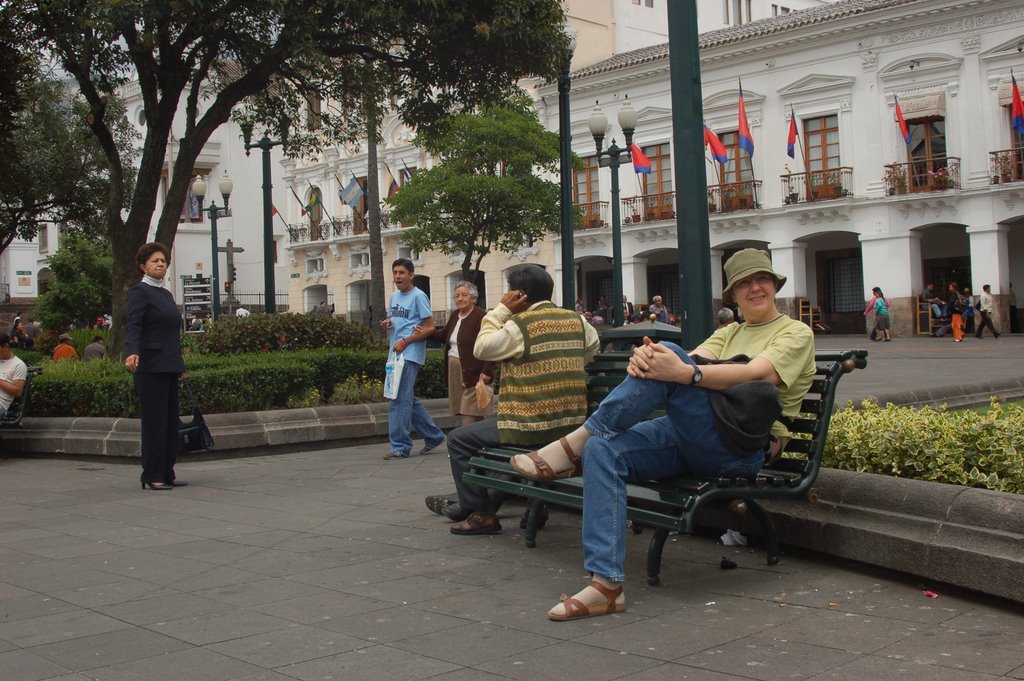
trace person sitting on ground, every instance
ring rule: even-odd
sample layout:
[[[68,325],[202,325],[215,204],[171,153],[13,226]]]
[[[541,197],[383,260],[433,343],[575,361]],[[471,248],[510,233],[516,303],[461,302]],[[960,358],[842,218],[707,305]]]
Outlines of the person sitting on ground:
[[[717,312],[718,327],[719,329],[724,328],[735,322],[735,315],[731,308],[723,307]]]
[[[10,337],[6,334],[0,333],[0,417],[6,415],[14,399],[23,395],[27,374],[27,368],[24,362],[11,352]]]
[[[65,360],[78,360],[79,356],[72,343],[72,338],[68,333],[63,333],[59,335],[58,343],[53,352],[52,358],[54,362]]]
[[[540,266],[530,264],[513,272],[508,277],[509,289],[496,307],[484,315],[474,348],[474,355],[481,361],[502,362],[501,385],[497,416],[454,429],[448,436],[450,463],[459,503],[441,508],[445,496],[427,497],[427,507],[459,522],[450,526],[450,532],[457,535],[499,534],[503,529],[497,517],[497,500],[490,496],[487,489],[463,482],[463,475],[469,468],[469,460],[483,448],[503,445],[536,446],[564,436],[581,424],[588,413],[584,367],[586,354],[598,350],[599,340],[596,330],[576,313],[556,307],[550,300],[554,286],[552,276]]]
[[[83,349],[82,360],[86,361],[105,358],[106,352],[103,336],[98,335],[94,337],[93,342],[88,345]]]
[[[728,304],[737,304],[746,322],[719,329],[690,354],[673,343],[646,343],[633,351],[624,381],[607,396],[583,426],[538,451],[512,457],[512,468],[528,479],[547,480],[579,474],[582,452],[584,568],[594,576],[590,584],[571,598],[565,597],[547,613],[551,620],[564,620],[623,611],[626,603],[623,591],[626,530],[626,482],[665,478],[686,473],[715,477],[751,477],[782,452],[791,434],[781,422],[759,424],[758,447],[751,450],[736,444],[751,437],[735,438],[724,426],[732,425],[713,404],[712,393],[743,385],[743,394],[756,398],[751,411],[760,411],[761,403],[786,417],[795,417],[815,375],[814,340],[810,327],[779,312],[775,296],[787,279],[774,271],[767,252],[743,248],[724,263],[728,283],[722,298]],[[697,361],[734,358],[741,354],[750,361],[697,366]],[[666,416],[643,421],[652,410],[664,405]]]

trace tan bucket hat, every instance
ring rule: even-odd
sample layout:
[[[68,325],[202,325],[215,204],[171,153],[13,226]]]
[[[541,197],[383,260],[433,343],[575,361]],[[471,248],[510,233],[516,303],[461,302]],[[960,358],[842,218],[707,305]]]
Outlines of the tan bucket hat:
[[[776,284],[776,291],[780,290],[787,281],[786,277],[777,273],[773,269],[769,253],[758,249],[748,248],[737,252],[728,259],[724,266],[728,284],[723,292],[723,302],[730,304],[734,303],[732,289],[735,283],[757,272],[765,272],[771,274]]]

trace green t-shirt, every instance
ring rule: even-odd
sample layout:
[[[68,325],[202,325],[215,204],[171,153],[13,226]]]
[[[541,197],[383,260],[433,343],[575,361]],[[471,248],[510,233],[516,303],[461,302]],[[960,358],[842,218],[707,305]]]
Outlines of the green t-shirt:
[[[727,359],[739,355],[746,355],[752,359],[761,357],[769,361],[782,380],[778,388],[784,416],[792,418],[799,413],[801,402],[809,389],[815,374],[814,343],[813,334],[809,326],[783,314],[772,321],[755,325],[745,323],[729,325],[717,331],[698,347],[711,351],[718,359]],[[778,438],[789,438],[791,434],[781,422],[773,424],[772,433]]]

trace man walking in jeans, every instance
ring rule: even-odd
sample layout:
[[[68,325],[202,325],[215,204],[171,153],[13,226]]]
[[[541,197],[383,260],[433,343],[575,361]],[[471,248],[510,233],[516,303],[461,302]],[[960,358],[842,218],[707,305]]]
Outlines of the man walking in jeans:
[[[389,460],[409,458],[413,445],[410,432],[413,428],[425,439],[425,445],[419,452],[420,456],[429,454],[444,442],[444,433],[430,417],[422,403],[415,396],[414,392],[417,375],[425,360],[425,340],[436,331],[429,300],[425,294],[413,285],[414,265],[411,260],[400,258],[392,263],[393,282],[398,290],[392,294],[388,307],[387,316],[381,323],[382,327],[390,330],[391,349],[404,357],[404,366],[400,380],[397,397],[389,402],[389,436],[392,450],[383,458]]]
[[[996,329],[991,319],[991,315],[994,309],[994,302],[991,293],[991,288],[989,284],[985,284],[982,291],[979,302],[980,308],[979,310],[981,319],[977,326],[976,338],[981,339],[983,330],[987,326],[992,331],[994,338],[998,338],[1001,334]]]

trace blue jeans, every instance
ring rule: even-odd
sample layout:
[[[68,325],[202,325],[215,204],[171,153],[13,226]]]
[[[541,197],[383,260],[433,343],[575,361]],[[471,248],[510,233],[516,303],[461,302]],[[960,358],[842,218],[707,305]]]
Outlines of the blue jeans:
[[[726,448],[717,432],[707,390],[689,385],[628,377],[601,402],[597,411],[583,424],[592,435],[585,445],[583,458],[584,498],[582,537],[586,570],[617,582],[624,580],[627,495],[626,482],[660,479],[688,472],[706,476],[742,477],[755,475],[764,464],[764,453],[759,451],[743,459]],[[688,364],[694,364],[693,359],[677,345],[663,342]],[[663,405],[667,414],[657,419],[642,421],[645,416]]]
[[[406,455],[410,455],[413,445],[410,432],[413,428],[423,437],[427,444],[433,446],[441,443],[444,439],[444,433],[434,422],[414,393],[416,379],[421,366],[414,362],[406,361],[403,368],[397,398],[389,401],[389,435],[391,450]]]

